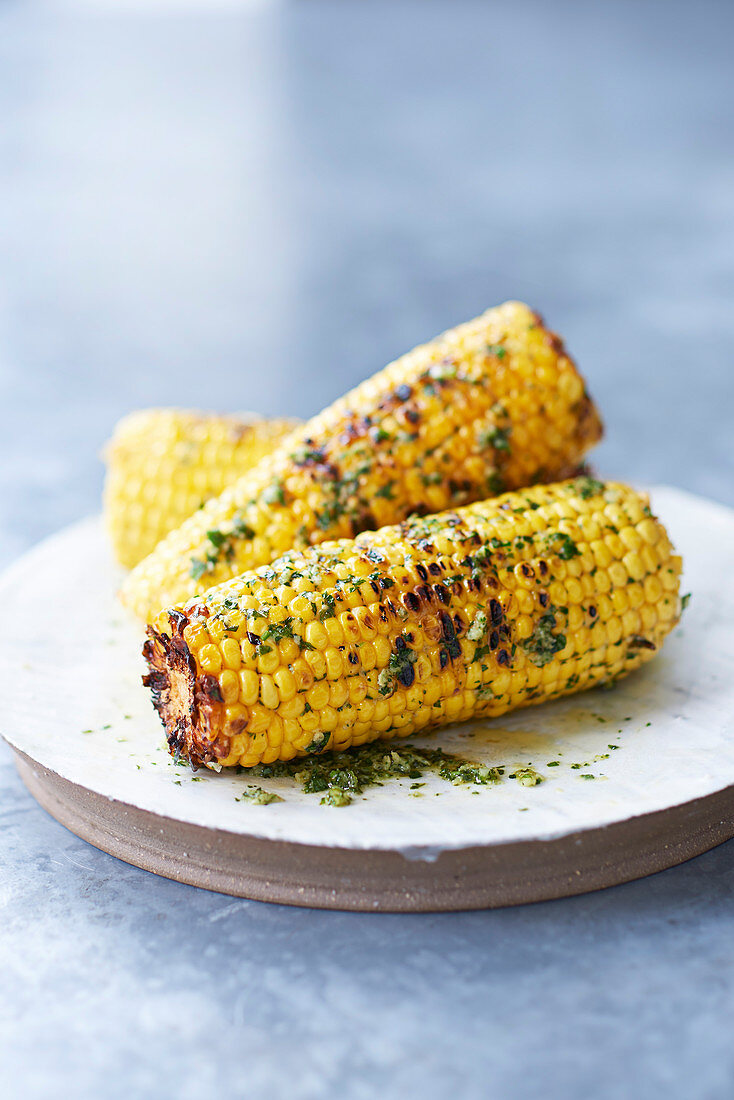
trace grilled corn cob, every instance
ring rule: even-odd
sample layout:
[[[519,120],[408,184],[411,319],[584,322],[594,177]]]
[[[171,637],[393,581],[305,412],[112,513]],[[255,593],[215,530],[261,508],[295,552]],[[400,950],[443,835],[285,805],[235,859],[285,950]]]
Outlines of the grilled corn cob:
[[[251,469],[298,425],[296,420],[268,420],[254,416],[219,416],[178,409],[147,409],[132,414],[119,421],[105,454],[108,467],[104,495],[105,521],[115,555],[123,566],[132,567],[150,553],[161,539],[180,524],[206,501]]]
[[[567,476],[602,432],[597,412],[559,338],[545,329],[540,318],[526,306],[511,301],[405,355],[302,427],[256,468],[171,534],[131,575],[121,597],[142,619],[244,571],[266,563],[288,550],[397,522],[416,511],[430,513],[532,483]]]
[[[198,765],[251,765],[412,734],[453,721],[493,716],[619,678],[652,657],[680,616],[679,577],[681,566],[662,525],[651,515],[645,496],[624,485],[581,478],[511,493],[436,516],[414,517],[396,526],[286,554],[272,564],[247,573],[157,617],[143,651],[151,670],[145,679],[166,729],[171,750]]]

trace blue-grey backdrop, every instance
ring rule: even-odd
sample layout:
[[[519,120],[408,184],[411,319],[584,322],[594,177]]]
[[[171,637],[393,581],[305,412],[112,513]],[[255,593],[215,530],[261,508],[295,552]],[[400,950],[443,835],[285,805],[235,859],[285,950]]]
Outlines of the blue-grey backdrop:
[[[506,297],[525,297],[565,336],[606,416],[608,435],[596,458],[602,472],[647,482],[668,481],[734,504],[732,449],[734,293],[734,5],[709,2],[408,2],[261,4],[81,2],[1,5],[0,26],[0,564],[57,527],[99,508],[99,449],[122,412],[160,403],[307,415],[412,345]],[[734,845],[664,875],[596,896],[513,911],[417,918],[309,913],[229,900],[150,877],[89,848],[46,817],[22,788],[1,751],[0,1001],[2,1066],[19,1096],[371,1096],[730,1097],[734,1086]]]

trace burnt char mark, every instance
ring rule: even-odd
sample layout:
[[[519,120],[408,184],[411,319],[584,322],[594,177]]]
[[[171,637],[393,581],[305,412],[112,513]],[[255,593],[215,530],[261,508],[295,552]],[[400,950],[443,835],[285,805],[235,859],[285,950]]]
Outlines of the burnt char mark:
[[[423,582],[428,582],[428,573],[426,568],[420,562],[416,566],[416,571]]]
[[[447,606],[451,603],[451,594],[446,586],[442,584],[436,584],[434,587],[434,591],[440,602]]]
[[[154,698],[154,704],[158,710],[157,700],[159,700],[162,692],[169,686],[169,677],[167,673],[161,670],[155,670],[143,676],[142,681],[144,686],[150,688]]]
[[[401,384],[392,391],[387,394],[380,402],[378,408],[382,411],[386,411],[394,408],[398,405],[400,405],[409,400],[412,395],[412,387],[407,384]]]
[[[548,606],[549,602],[549,596],[547,592],[540,592],[538,596],[540,604],[544,608]],[[596,613],[594,609],[593,614],[591,608],[589,613],[592,613],[592,617]]]
[[[509,654],[507,650],[502,649],[498,651],[497,655],[497,659],[498,663],[502,666],[508,666],[510,662],[510,658]]]
[[[306,447],[304,453],[292,456],[292,462],[301,469],[310,471],[314,476],[330,480],[337,480],[340,476],[340,471],[337,465],[329,460],[324,446],[318,447],[311,445],[312,441],[304,440]]]
[[[450,491],[453,496],[457,496],[472,491],[473,487],[472,483],[467,479],[463,479],[459,481],[450,478],[448,483]],[[471,540],[481,541],[475,534]]]
[[[412,592],[406,592],[403,596],[403,602],[407,609],[412,612],[417,612],[420,607],[420,601],[417,595]]]
[[[181,612],[175,609],[170,611],[168,615],[170,624],[175,630],[178,635],[182,635],[185,628],[188,624],[189,621],[187,616]]]
[[[415,677],[415,673],[413,664],[407,660],[401,667],[397,674],[397,678],[402,685],[409,688],[414,683]]]
[[[371,418],[350,413],[350,419],[339,436],[339,442],[343,445],[348,445],[359,439],[363,438],[369,433],[372,423]]]
[[[491,622],[495,627],[502,622],[503,616],[503,611],[501,603],[496,598],[492,598],[489,602],[489,607]]]
[[[434,594],[431,588],[426,585],[420,585],[415,588],[415,593],[422,602],[429,604],[434,599]]]
[[[455,625],[450,615],[444,611],[439,611],[438,616],[441,625],[443,638],[446,645],[446,650],[450,658],[454,659],[460,656],[461,650],[456,634]]]
[[[200,693],[208,699],[219,702],[223,702],[224,700],[218,680],[213,675],[205,674],[199,677],[198,685]]]
[[[173,618],[173,613],[168,616],[176,631],[171,637],[149,626],[142,652],[149,669],[142,682],[151,692],[152,701],[165,729],[170,751],[177,757],[187,758],[193,767],[202,766],[228,754],[230,740],[219,732],[223,716],[223,699],[219,683],[215,677],[205,674],[198,676],[196,661],[181,633],[183,627],[179,618]]]
[[[629,648],[634,649],[643,649],[654,650],[657,648],[654,642],[640,635],[632,635],[628,643]]]
[[[453,621],[450,615],[446,612],[442,610],[438,612],[438,616],[441,626],[444,639],[448,641],[455,639],[455,629]]]
[[[170,651],[176,655],[177,660],[184,665],[192,676],[196,675],[197,668],[195,659],[183,637],[175,636],[170,640]]]
[[[428,567],[429,572],[434,576],[440,576],[442,571],[441,566],[436,562],[431,562]]]
[[[498,647],[499,643],[499,635],[497,631],[493,630],[490,634],[489,639],[489,644],[490,650],[494,650]]]

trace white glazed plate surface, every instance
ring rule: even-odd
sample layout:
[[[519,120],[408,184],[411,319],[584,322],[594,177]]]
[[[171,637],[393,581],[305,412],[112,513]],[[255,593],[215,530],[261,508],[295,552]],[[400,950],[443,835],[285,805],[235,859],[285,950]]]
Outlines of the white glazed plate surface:
[[[251,836],[354,849],[392,849],[430,858],[444,849],[558,837],[678,805],[734,785],[734,590],[729,582],[734,542],[734,511],[674,489],[662,487],[652,491],[652,508],[666,525],[685,563],[683,590],[693,592],[691,605],[658,657],[610,691],[598,690],[496,719],[450,727],[409,743],[445,749],[487,764],[505,766],[505,778],[495,785],[455,787],[429,774],[418,792],[410,791],[411,780],[389,781],[341,808],[320,805],[318,795],[304,794],[294,782],[198,771],[175,765],[165,749],[162,728],[141,682],[143,628],[122,609],[114,596],[123,575],[112,563],[99,519],[86,520],[55,535],[21,558],[0,579],[4,624],[0,644],[4,707],[0,728],[7,741],[47,768],[92,791],[175,820]],[[285,801],[262,806],[237,800],[249,782],[279,793]],[[527,788],[508,777],[516,765],[535,767],[545,781]]]

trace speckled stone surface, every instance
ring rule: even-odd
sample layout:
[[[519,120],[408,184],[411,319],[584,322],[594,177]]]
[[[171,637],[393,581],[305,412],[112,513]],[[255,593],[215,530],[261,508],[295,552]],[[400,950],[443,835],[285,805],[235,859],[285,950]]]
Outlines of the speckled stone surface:
[[[527,298],[565,335],[606,415],[608,435],[597,456],[602,471],[645,481],[668,481],[734,505],[732,446],[734,314],[734,72],[730,63],[734,8],[724,3],[312,3],[288,6],[121,5],[111,16],[86,5],[5,5],[0,20],[0,565],[55,529],[97,508],[101,474],[95,456],[119,414],[150,402],[308,414],[407,347],[507,296]],[[86,846],[50,819],[24,791],[5,748],[0,749],[0,1055],[3,1085],[13,1097],[361,1097],[729,1098],[734,1088],[734,842],[652,879],[584,898],[492,913],[405,917],[308,912],[234,900],[157,879]]]

